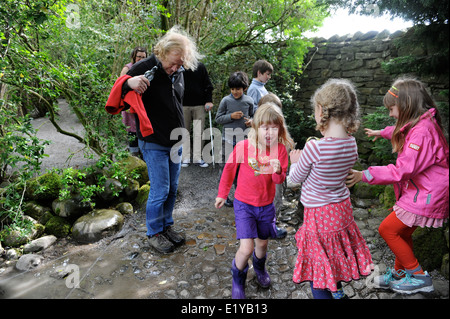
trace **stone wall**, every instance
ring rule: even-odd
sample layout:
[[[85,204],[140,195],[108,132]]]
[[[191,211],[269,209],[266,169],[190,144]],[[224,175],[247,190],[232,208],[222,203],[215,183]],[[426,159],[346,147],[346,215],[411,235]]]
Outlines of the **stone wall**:
[[[362,114],[372,113],[376,107],[383,105],[383,97],[397,76],[388,75],[381,67],[381,63],[396,57],[411,54],[420,56],[432,53],[416,47],[413,51],[403,52],[395,47],[395,39],[409,35],[411,32],[398,31],[392,34],[387,31],[380,32],[372,31],[364,34],[360,32],[353,34],[340,37],[334,36],[327,40],[323,38],[316,38],[312,40],[315,45],[309,52],[305,58],[305,69],[300,84],[300,89],[294,99],[298,107],[309,114],[311,110],[310,99],[315,90],[329,78],[347,78],[355,84],[358,90],[358,97],[362,110]],[[449,104],[447,99],[438,94],[441,90],[448,89],[448,74],[447,76],[418,78],[427,84],[434,99]]]

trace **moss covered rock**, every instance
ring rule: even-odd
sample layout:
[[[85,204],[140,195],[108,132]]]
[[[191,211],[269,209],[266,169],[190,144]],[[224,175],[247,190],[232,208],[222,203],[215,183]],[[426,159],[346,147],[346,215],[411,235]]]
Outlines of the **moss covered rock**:
[[[393,207],[396,201],[395,193],[394,190],[393,185],[386,185],[382,194],[380,194],[380,198],[379,196],[380,201],[383,205],[384,208],[388,209]]]
[[[29,201],[31,202],[26,202],[23,206],[23,210],[25,214],[31,217],[36,220],[40,223],[44,225],[48,220],[51,215],[51,208],[47,207],[41,205],[35,201]]]
[[[136,203],[140,206],[145,205],[146,201],[147,203],[148,195],[150,190],[150,186],[149,184],[145,184],[139,188],[138,194],[136,198]]]
[[[21,225],[17,225],[13,228],[7,228],[3,229],[0,233],[0,237],[2,240],[5,246],[14,247],[19,247],[24,244],[25,244],[35,238],[39,237],[44,231],[44,226],[40,224],[29,216],[24,216],[24,218],[30,222],[27,226],[25,222]]]
[[[139,158],[134,156],[130,156],[120,162],[122,163],[125,168],[125,173],[132,178],[131,174],[133,171],[139,175],[139,177],[135,179],[140,183],[138,184],[142,185],[149,181],[148,174],[147,166],[145,162]]]
[[[444,229],[440,228],[438,229],[422,228],[418,227],[412,235],[414,248],[414,253],[419,262],[424,270],[428,270],[430,271],[436,269],[440,270],[442,265],[443,256],[448,253],[448,250],[444,233]]]
[[[441,272],[447,280],[448,278],[449,280],[449,253],[445,254],[442,261]]]
[[[374,199],[378,198],[381,193],[383,193],[385,185],[372,185],[365,183],[361,182],[354,185],[352,191],[353,195],[358,198],[373,199]]]
[[[134,212],[134,209],[131,203],[127,202],[124,202],[120,203],[115,207],[117,211],[119,211],[122,215],[126,215],[131,214]]]
[[[88,212],[92,210],[92,203],[84,201],[81,195],[75,195],[72,197],[67,199],[61,200],[57,199],[52,202],[52,208],[55,214],[61,217],[67,218],[73,221],[77,218]]]
[[[54,235],[59,238],[68,236],[70,234],[71,224],[65,219],[59,216],[52,216],[47,222],[45,225],[46,233]]]
[[[60,190],[62,186],[61,176],[54,172],[49,172],[42,175],[32,179],[27,183],[27,197],[33,200],[40,202],[47,202],[56,199],[59,195]]]

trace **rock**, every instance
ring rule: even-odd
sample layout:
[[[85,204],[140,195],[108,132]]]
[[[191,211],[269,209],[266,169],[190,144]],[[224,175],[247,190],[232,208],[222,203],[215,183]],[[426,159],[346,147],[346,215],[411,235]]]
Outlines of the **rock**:
[[[121,161],[121,163],[124,167],[126,176],[130,176],[132,172],[136,173],[140,176],[139,177],[135,179],[138,181],[141,186],[149,181],[148,174],[147,166],[145,162],[139,158],[134,156],[130,156],[125,159],[125,160]]]
[[[134,209],[131,203],[126,202],[122,202],[115,207],[122,215],[126,215],[131,214],[134,212]]]
[[[125,199],[126,201],[130,201],[134,200],[137,196],[139,191],[139,182],[133,179],[129,180],[128,181],[128,185],[125,187],[124,192]]]
[[[39,223],[44,224],[46,223],[51,215],[51,210],[49,207],[45,207],[41,205],[34,201],[29,201],[31,202],[26,202],[23,207],[24,213],[29,216],[38,221]]]
[[[448,253],[444,231],[442,228],[424,228],[418,227],[412,235],[413,242],[414,248],[414,253],[416,257],[420,262],[423,269],[428,270],[437,269],[441,269],[442,262],[444,255]]]
[[[44,257],[34,254],[27,254],[22,256],[21,256],[17,262],[15,267],[20,271],[28,271],[37,268],[40,264],[43,258]]]
[[[54,235],[49,235],[37,239],[32,241],[24,246],[23,251],[24,249],[24,253],[27,253],[40,251],[45,249],[52,245],[57,239]]]
[[[358,183],[353,186],[353,192],[352,192],[356,199],[357,198],[374,199],[379,196],[379,194],[383,192],[385,187],[382,185],[370,185],[366,183]]]
[[[138,194],[136,198],[136,201],[139,206],[143,205],[147,202],[150,189],[150,185],[149,184],[145,184],[139,188]]]
[[[59,238],[64,237],[65,237],[70,234],[71,225],[67,220],[59,216],[52,216],[45,225],[46,233],[54,235]]]
[[[392,207],[393,207],[394,203],[395,205],[396,199],[393,186],[394,185],[386,185],[383,193],[382,200],[383,201],[381,201],[384,207],[384,208],[388,209]]]
[[[215,244],[214,247],[215,251],[217,255],[223,255],[225,252],[225,245],[221,244]]]
[[[92,204],[89,202],[83,201],[80,195],[73,196],[75,197],[62,200],[57,199],[52,202],[52,208],[55,214],[61,217],[68,218],[72,218],[72,221],[77,218],[92,210]]]
[[[6,229],[1,232],[0,237],[3,237],[3,242],[5,246],[18,247],[24,244],[43,233],[44,226],[38,223],[31,217],[25,215],[24,218],[33,224],[29,226],[25,226],[11,230],[6,230]]]
[[[366,220],[368,217],[368,213],[367,209],[361,208],[354,208],[353,211],[353,213],[355,220]]]
[[[119,194],[124,188],[121,183],[117,180],[112,178],[108,178],[105,182],[103,186],[104,186],[104,190],[98,194],[99,198],[100,198],[105,202],[109,202],[117,199]]]
[[[6,250],[5,256],[6,260],[13,260],[18,259],[21,254],[16,248],[13,248]]]
[[[122,228],[124,221],[123,215],[118,211],[110,209],[97,209],[79,218],[74,224],[72,230],[72,235],[75,240],[85,243],[91,243],[99,240],[104,237],[111,235],[118,231]]]
[[[15,230],[17,229],[9,231],[6,235],[3,235],[3,242],[5,246],[14,247],[18,247],[24,244],[30,240],[30,239],[29,235],[25,235],[23,234],[24,230]]]
[[[43,201],[51,201],[57,198],[59,195],[60,190],[62,186],[61,176],[60,176],[55,172],[49,172],[35,178],[34,178],[27,182],[27,189],[26,193],[29,198],[42,202]]]

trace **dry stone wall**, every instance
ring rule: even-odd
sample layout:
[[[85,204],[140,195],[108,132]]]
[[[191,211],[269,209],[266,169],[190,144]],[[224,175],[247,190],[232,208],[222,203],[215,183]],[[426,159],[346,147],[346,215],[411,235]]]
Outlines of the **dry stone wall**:
[[[362,110],[362,114],[372,113],[376,107],[383,105],[383,97],[396,77],[388,74],[381,68],[381,63],[396,57],[410,54],[417,55],[424,55],[429,54],[422,49],[417,49],[412,52],[403,52],[395,47],[395,40],[400,37],[407,36],[406,32],[398,31],[392,34],[386,30],[381,32],[372,31],[366,33],[358,32],[353,35],[340,36],[334,36],[328,39],[316,38],[312,40],[315,46],[311,48],[305,59],[305,69],[300,84],[300,89],[295,97],[297,106],[309,114],[311,110],[310,99],[315,90],[329,78],[347,78],[355,84],[358,90],[358,97]],[[448,75],[443,77],[436,77],[418,78],[426,83],[435,100],[447,103],[439,93],[442,89],[448,89]]]

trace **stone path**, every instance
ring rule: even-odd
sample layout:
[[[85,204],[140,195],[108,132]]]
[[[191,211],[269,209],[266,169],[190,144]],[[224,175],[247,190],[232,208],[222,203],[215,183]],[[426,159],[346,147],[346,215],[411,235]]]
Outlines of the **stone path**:
[[[158,254],[149,246],[145,234],[145,209],[136,207],[136,213],[127,216],[122,230],[113,236],[90,245],[80,245],[69,238],[61,239],[45,250],[36,254],[41,260],[39,267],[22,273],[15,268],[16,260],[8,261],[0,257],[0,298],[57,299],[144,299],[151,298],[187,300],[200,299],[229,300],[231,293],[231,280],[230,265],[238,246],[235,236],[233,208],[215,209],[213,205],[217,190],[220,173],[219,164],[214,169],[191,166],[181,171],[177,201],[174,215],[176,228],[186,235],[187,243],[169,255]],[[278,219],[281,226],[287,227],[288,235],[284,240],[270,240],[268,250],[268,270],[272,279],[272,286],[263,290],[256,284],[253,269],[249,270],[246,292],[249,299],[259,300],[312,299],[308,283],[296,284],[292,282],[293,267],[297,256],[294,235],[301,223],[301,215],[296,211],[298,194],[286,191],[285,207]],[[44,168],[85,165],[86,161],[78,150],[82,148],[75,139],[62,136],[44,119],[37,119],[34,124],[39,130],[38,137],[54,141],[45,151],[50,155],[43,164]],[[345,292],[352,299],[449,299],[449,282],[433,271],[435,292],[405,296],[388,291],[373,289],[365,278],[344,285]],[[355,219],[369,246],[378,271],[384,271],[385,265],[392,266],[394,257],[377,232],[381,219],[372,216],[364,207],[370,205],[357,200],[354,211]],[[76,120],[61,100],[62,126],[77,131],[82,130]],[[65,162],[69,150],[77,152],[70,162]]]
[[[186,244],[167,256],[158,254],[148,244],[145,234],[145,214],[141,208],[132,215],[128,216],[122,231],[114,236],[89,245],[79,245],[68,239],[62,239],[40,254],[43,258],[42,264],[33,271],[20,272],[13,268],[13,262],[0,264],[0,297],[5,298],[60,298],[75,299],[98,298],[126,298],[191,299],[203,298],[212,299],[228,299],[231,295],[231,281],[230,264],[238,247],[238,242],[235,238],[234,215],[232,208],[215,209],[212,204],[217,188],[199,193],[193,184],[211,187],[218,182],[218,169],[190,167],[181,170],[179,197],[174,214],[177,229],[186,234]],[[269,241],[268,270],[272,279],[271,288],[263,289],[256,284],[253,269],[249,270],[246,292],[249,299],[312,299],[308,283],[296,284],[292,282],[293,267],[297,256],[294,235],[301,222],[301,217],[296,210],[297,199],[287,192],[284,210],[279,218],[280,225],[288,228],[288,235],[285,239]],[[449,299],[449,282],[433,271],[435,292],[408,296],[371,288],[369,281],[364,278],[344,285],[345,292],[352,299]],[[355,218],[370,248],[378,271],[384,271],[385,264],[392,265],[392,254],[376,231],[381,220],[370,215],[366,209],[355,207]],[[79,282],[79,287],[74,286]]]

